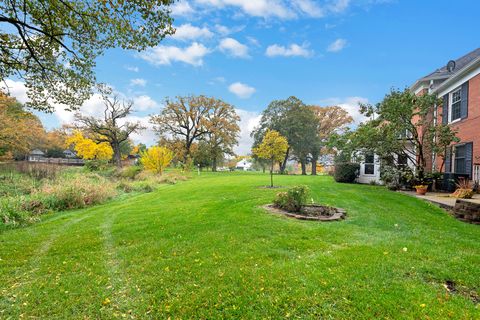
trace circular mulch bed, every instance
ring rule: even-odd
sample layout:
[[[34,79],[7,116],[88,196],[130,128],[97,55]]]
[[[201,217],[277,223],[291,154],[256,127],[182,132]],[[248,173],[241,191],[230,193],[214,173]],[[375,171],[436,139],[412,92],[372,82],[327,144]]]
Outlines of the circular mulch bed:
[[[346,218],[346,212],[344,209],[326,206],[317,205],[315,204],[311,205],[307,205],[302,208],[300,212],[289,212],[282,209],[276,207],[272,204],[269,204],[262,207],[270,213],[283,215],[288,217],[297,219],[301,220],[320,221],[335,221],[342,220]]]

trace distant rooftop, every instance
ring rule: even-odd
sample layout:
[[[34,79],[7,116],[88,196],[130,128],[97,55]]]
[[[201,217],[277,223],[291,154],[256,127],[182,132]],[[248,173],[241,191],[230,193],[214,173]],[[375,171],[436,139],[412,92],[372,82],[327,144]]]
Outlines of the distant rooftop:
[[[31,155],[44,155],[45,153],[38,149],[35,149],[31,151],[30,154]]]

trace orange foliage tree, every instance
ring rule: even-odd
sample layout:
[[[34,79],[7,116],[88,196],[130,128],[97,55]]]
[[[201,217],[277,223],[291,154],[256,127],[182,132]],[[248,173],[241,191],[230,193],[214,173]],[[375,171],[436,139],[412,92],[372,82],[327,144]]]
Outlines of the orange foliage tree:
[[[11,159],[15,157],[22,158],[33,148],[43,144],[45,137],[45,131],[39,119],[33,113],[26,111],[20,103],[14,98],[8,96],[0,92],[0,159],[7,160]]]

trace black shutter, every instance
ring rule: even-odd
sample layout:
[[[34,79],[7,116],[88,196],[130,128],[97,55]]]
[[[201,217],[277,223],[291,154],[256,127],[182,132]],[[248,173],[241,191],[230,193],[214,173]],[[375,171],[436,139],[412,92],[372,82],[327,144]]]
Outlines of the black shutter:
[[[448,108],[449,94],[447,94],[443,96],[442,116],[442,124],[448,124]]]
[[[471,142],[465,144],[465,173],[469,175],[470,178],[472,178],[472,170],[473,150],[473,143]]]
[[[467,81],[462,85],[461,92],[461,119],[464,119],[468,117],[468,104],[469,86],[469,82]]]
[[[451,173],[451,165],[452,161],[451,160],[452,152],[452,148],[450,147],[448,147],[446,151],[445,160],[445,168],[444,172],[447,173]]]

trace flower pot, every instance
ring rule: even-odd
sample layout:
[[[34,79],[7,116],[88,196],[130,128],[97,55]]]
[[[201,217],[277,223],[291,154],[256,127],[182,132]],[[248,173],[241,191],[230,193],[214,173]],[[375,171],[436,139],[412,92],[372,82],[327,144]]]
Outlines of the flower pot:
[[[416,192],[419,195],[425,195],[427,193],[428,187],[429,186],[417,186],[416,188],[415,186]]]

